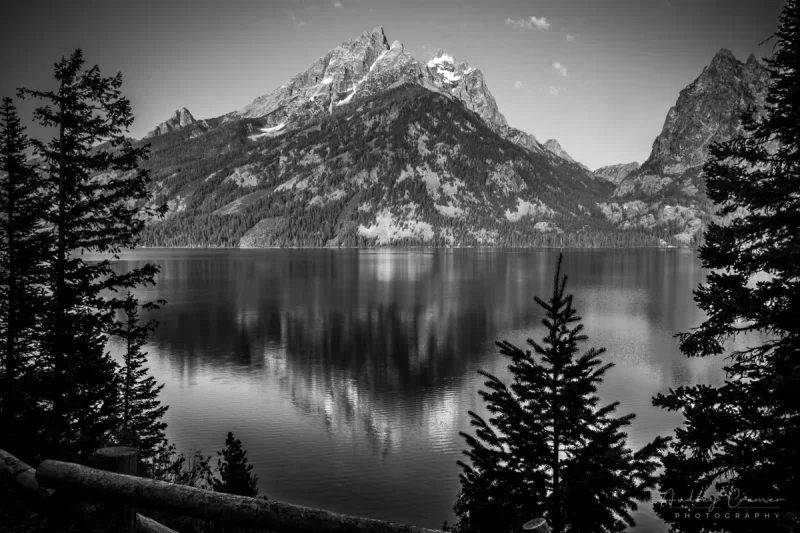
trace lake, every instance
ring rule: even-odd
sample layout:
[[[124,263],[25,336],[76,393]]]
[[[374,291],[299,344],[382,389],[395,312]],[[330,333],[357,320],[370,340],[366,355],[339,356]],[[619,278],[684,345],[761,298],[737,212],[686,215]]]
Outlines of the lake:
[[[125,253],[115,267],[121,272],[150,261],[162,267],[156,286],[136,291],[140,299],[165,298],[169,303],[153,316],[161,322],[148,345],[151,372],[165,386],[161,400],[168,405],[168,435],[182,453],[199,449],[215,458],[230,430],[241,439],[258,476],[260,492],[274,500],[439,529],[445,519],[452,523],[464,442],[458,431],[470,431],[467,410],[488,415],[477,393],[484,380],[476,373],[481,368],[509,382],[508,364],[493,343],[505,339],[523,347],[526,338],[542,338],[541,312],[532,297],[549,298],[558,250],[438,249],[344,249],[187,250],[149,249]],[[674,334],[698,326],[704,317],[693,302],[692,291],[705,277],[695,254],[684,250],[565,250],[564,267],[570,292],[590,340],[584,347],[606,347],[605,361],[614,363],[599,391],[603,402],[621,401],[618,413],[638,415],[628,430],[629,443],[635,450],[658,435],[670,435],[682,416],[652,407],[651,396],[681,385],[722,382],[722,359],[688,359],[679,352]],[[646,504],[636,513],[637,531],[667,531]]]

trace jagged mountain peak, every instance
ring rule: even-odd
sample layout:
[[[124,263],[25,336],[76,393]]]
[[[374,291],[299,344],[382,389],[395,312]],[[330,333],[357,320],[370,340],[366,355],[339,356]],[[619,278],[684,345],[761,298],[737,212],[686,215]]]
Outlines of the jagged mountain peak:
[[[607,215],[612,221],[621,216],[620,206],[641,205],[652,202],[646,209],[638,209],[636,215],[627,207],[625,213],[631,226],[649,227],[669,221],[683,226],[683,232],[676,237],[687,243],[700,231],[705,217],[715,217],[708,209],[708,201],[704,194],[703,166],[708,158],[710,145],[727,141],[743,133],[740,116],[751,107],[763,113],[769,78],[767,70],[752,54],[744,65],[729,50],[722,48],[712,59],[699,76],[681,91],[674,106],[668,112],[661,132],[655,140],[650,155],[640,168],[626,176],[618,185],[612,197],[620,203],[609,204]]]
[[[712,59],[711,63],[713,64],[718,62],[727,60],[728,61],[738,61],[732,51],[728,49],[723,47],[718,51]]]
[[[172,117],[158,125],[145,136],[145,138],[150,138],[187,127],[198,122],[186,107],[182,107],[175,111]]]
[[[576,162],[560,145],[557,140],[553,139],[549,139],[544,143],[544,147],[551,152],[560,157],[570,162],[574,163]]]
[[[193,116],[189,110],[185,107],[181,107],[181,108],[175,111],[174,117],[182,121],[190,122],[194,122],[195,120]]]
[[[377,26],[369,31],[364,32],[358,38],[351,38],[344,42],[339,46],[347,46],[348,44],[369,43],[376,45],[385,49],[389,49],[389,43],[382,26]]]
[[[285,127],[287,131],[308,121],[331,113],[338,108],[403,83],[419,85],[457,100],[476,113],[494,130],[503,134],[508,127],[505,118],[499,111],[480,70],[470,67],[466,61],[458,63],[452,55],[441,49],[427,64],[421,63],[407,52],[401,42],[396,40],[390,46],[382,27],[379,26],[355,39],[351,39],[326,53],[306,69],[272,92],[258,98],[242,109],[226,116],[225,120],[244,118],[264,118],[266,128]],[[513,137],[522,140],[524,136],[515,131]],[[537,144],[530,138],[522,146]]]
[[[670,175],[683,173],[687,168],[702,165],[706,158],[709,144],[729,139],[740,130],[740,115],[750,105],[763,108],[768,76],[767,70],[755,58],[746,65],[735,58],[730,50],[723,48],[714,57],[711,62],[695,80],[681,92],[675,105],[669,111],[661,133],[654,142],[651,154],[640,170]]]

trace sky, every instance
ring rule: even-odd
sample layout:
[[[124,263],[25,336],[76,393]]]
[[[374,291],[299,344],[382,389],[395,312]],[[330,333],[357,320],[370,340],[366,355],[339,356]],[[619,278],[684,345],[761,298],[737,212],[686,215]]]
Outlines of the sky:
[[[197,119],[211,118],[242,108],[257,97],[270,92],[342,42],[382,25],[390,43],[397,39],[419,60],[426,61],[440,48],[483,72],[485,80],[508,124],[534,135],[541,142],[554,137],[571,156],[591,168],[646,159],[680,90],[693,81],[721,47],[728,48],[743,62],[751,52],[759,58],[770,56],[773,42],[758,45],[774,33],[785,0],[247,0],[208,1],[140,0],[134,2],[74,0],[67,2],[5,0],[0,48],[0,97],[14,96],[18,87],[42,90],[54,89],[53,64],[80,46],[88,65],[98,64],[103,75],[123,74],[123,93],[130,99],[136,119],[129,133],[138,139],[181,107],[187,107]],[[45,139],[54,133],[29,122],[34,102],[17,102],[30,135]]]

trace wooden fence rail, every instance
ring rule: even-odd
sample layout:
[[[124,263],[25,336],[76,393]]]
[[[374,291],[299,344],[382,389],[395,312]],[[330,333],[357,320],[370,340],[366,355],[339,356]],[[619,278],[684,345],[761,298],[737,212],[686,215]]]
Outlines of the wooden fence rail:
[[[71,463],[47,460],[40,465],[36,472],[36,479],[41,485],[59,490],[64,489],[80,493],[100,501],[108,501],[174,513],[206,520],[266,529],[275,533],[322,533],[440,533],[435,530],[340,514],[324,510],[267,500],[216,492],[149,479],[108,472]]]
[[[175,533],[168,528],[129,509],[143,508],[167,512],[209,521],[256,528],[276,533],[443,533],[436,530],[335,513],[325,510],[262,499],[233,495],[98,469],[72,463],[50,460],[43,461],[36,471],[0,449],[0,474],[12,475],[20,485],[43,497],[65,493],[75,498],[116,504],[119,514],[118,531],[129,531],[135,519],[135,530],[144,533]],[[118,466],[126,462],[117,456],[124,456],[129,452],[105,448],[98,455],[117,457],[113,460],[103,459],[94,464],[109,469],[124,470],[129,467]],[[544,533],[550,532],[544,519],[535,519],[526,524],[524,529]]]

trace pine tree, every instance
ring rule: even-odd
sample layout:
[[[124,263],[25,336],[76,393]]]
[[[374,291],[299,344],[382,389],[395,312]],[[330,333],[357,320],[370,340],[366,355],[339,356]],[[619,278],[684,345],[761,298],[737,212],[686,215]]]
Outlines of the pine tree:
[[[598,408],[597,386],[613,364],[603,364],[600,359],[605,350],[592,348],[579,355],[578,344],[587,340],[569,295],[565,295],[566,277],[561,278],[561,255],[555,274],[553,292],[548,302],[533,298],[547,313],[542,321],[547,333],[540,344],[529,339],[536,356],[506,341],[497,343],[501,354],[510,358],[513,383],[508,386],[491,374],[480,370],[489,391],[479,391],[492,415],[488,422],[473,412],[469,412],[476,437],[461,432],[467,443],[470,466],[462,461],[461,488],[454,511],[459,519],[456,529],[463,532],[518,531],[525,522],[538,516],[546,516],[554,533],[622,531],[634,523],[630,513],[637,509],[637,501],[648,501],[656,480],[655,469],[669,439],[659,437],[635,453],[626,446],[624,429],[635,415],[613,416],[619,402]]]
[[[235,438],[233,432],[228,432],[225,444],[225,448],[217,453],[219,457],[217,467],[219,479],[214,478],[214,491],[245,496],[257,496],[259,491],[257,486],[258,476],[252,473],[253,465],[249,464],[240,440]]]
[[[58,90],[45,92],[21,89],[18,96],[39,98],[45,103],[33,113],[42,126],[57,128],[57,136],[50,142],[32,141],[49,181],[52,207],[44,216],[52,227],[57,240],[46,287],[52,295],[52,308],[42,325],[43,339],[39,365],[47,376],[39,389],[49,410],[48,458],[87,459],[98,448],[108,443],[112,432],[118,421],[117,367],[105,349],[107,329],[113,325],[115,299],[104,294],[152,282],[158,267],[149,265],[121,274],[114,273],[109,259],[96,262],[83,261],[82,251],[107,252],[116,260],[121,249],[134,247],[144,223],[141,205],[147,197],[148,174],[139,168],[139,162],[147,156],[146,147],[136,148],[123,135],[133,120],[129,101],[121,95],[122,76],[102,77],[97,66],[84,70],[81,50],[56,63],[54,72]]]
[[[709,269],[708,280],[695,291],[695,301],[708,317],[697,329],[679,335],[681,352],[691,357],[724,355],[727,341],[749,333],[760,333],[766,341],[746,341],[747,347],[728,352],[724,385],[682,387],[654,397],[654,405],[682,412],[685,424],[676,430],[676,440],[665,460],[661,488],[671,498],[684,499],[711,491],[753,499],[771,500],[780,507],[780,520],[756,524],[742,520],[727,522],[683,522],[676,525],[679,531],[743,530],[800,531],[800,318],[800,115],[800,2],[788,0],[781,15],[773,57],[766,60],[770,77],[765,112],[759,116],[752,108],[742,117],[743,135],[712,147],[704,168],[708,197],[718,205],[719,214],[733,219],[726,226],[711,222],[699,253],[704,268]],[[657,513],[672,523],[676,514],[668,503],[657,508]]]
[[[159,445],[166,439],[165,435],[166,423],[161,421],[169,406],[162,406],[158,396],[164,385],[159,385],[146,367],[147,353],[142,351],[150,334],[157,326],[159,322],[151,321],[142,325],[139,313],[139,308],[149,312],[160,308],[166,302],[162,300],[141,304],[129,291],[121,307],[123,318],[112,330],[112,334],[124,340],[125,350],[120,370],[121,378],[121,426],[124,431],[132,435],[134,441],[140,452],[140,458],[147,463],[151,462]]]
[[[40,175],[26,162],[25,150],[30,145],[11,99],[5,97],[0,108],[0,224],[0,329],[2,333],[2,355],[0,379],[0,447],[32,460],[35,453],[30,444],[37,440],[30,432],[41,426],[41,419],[37,419],[29,393],[35,380],[36,366],[32,363],[38,348],[38,317],[43,315],[48,304],[41,286],[45,280],[45,265],[51,241],[43,225],[43,215],[46,209],[45,198],[40,194],[45,185]],[[20,422],[25,419],[24,427]]]

